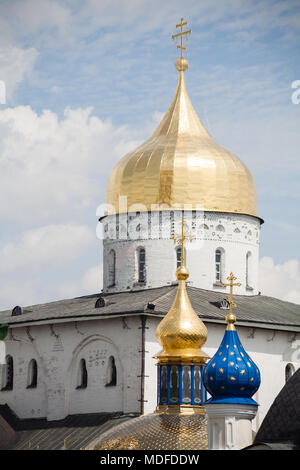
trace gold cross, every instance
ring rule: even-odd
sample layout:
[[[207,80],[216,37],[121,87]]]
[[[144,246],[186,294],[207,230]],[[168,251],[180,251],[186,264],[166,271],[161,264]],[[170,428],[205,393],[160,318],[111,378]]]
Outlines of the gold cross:
[[[189,240],[191,242],[193,239],[193,235],[188,233],[184,231],[184,217],[182,213],[181,230],[181,235],[179,236],[173,235],[171,238],[174,242],[181,245],[181,266],[184,266],[184,244],[186,240]]]
[[[181,28],[181,32],[173,35],[172,36],[173,41],[176,38],[176,43],[178,43],[178,39],[177,38],[180,37],[181,43],[181,44],[176,46],[178,47],[176,48],[181,49],[181,56],[179,57],[183,58],[183,56],[182,51],[187,49],[184,47],[183,46],[183,36],[186,35],[185,37],[187,41],[187,36],[189,33],[190,35],[192,30],[191,29],[187,31],[183,31],[183,26],[187,25],[188,24],[187,22],[183,22],[183,18],[181,18],[181,23],[176,25],[176,28],[180,27]]]
[[[233,282],[237,279],[231,271],[229,278],[228,276],[227,279],[230,282],[226,284],[222,282],[222,286],[225,287],[229,286],[230,288],[230,292],[229,297],[225,298],[229,304],[229,313],[226,317],[226,322],[228,323],[227,330],[235,330],[234,324],[236,320],[236,316],[232,313],[232,308],[236,307],[236,305],[233,300],[233,287],[236,286],[241,286],[241,283],[235,283]]]

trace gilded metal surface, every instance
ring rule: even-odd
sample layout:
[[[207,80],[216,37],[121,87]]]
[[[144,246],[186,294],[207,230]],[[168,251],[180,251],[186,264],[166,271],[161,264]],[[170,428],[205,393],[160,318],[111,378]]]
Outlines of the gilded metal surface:
[[[187,22],[183,22],[183,18],[181,18],[181,23],[176,25],[176,28],[180,28],[180,33],[179,33],[172,35],[172,40],[176,39],[176,43],[178,44],[178,38],[180,38],[180,45],[177,45],[177,48],[180,49],[181,53],[180,58],[176,61],[175,66],[176,67],[178,71],[182,71],[186,70],[188,66],[188,62],[183,57],[183,50],[186,50],[186,47],[183,47],[183,37],[187,38],[185,39],[187,40],[188,35],[190,35],[192,30],[183,31],[183,26],[187,25]]]
[[[169,312],[159,324],[156,331],[156,336],[163,350],[155,356],[159,360],[159,364],[172,363],[176,364],[191,363],[197,363],[202,364],[206,362],[207,356],[201,349],[207,338],[207,330],[204,324],[193,309],[186,291],[186,280],[190,274],[184,264],[184,244],[186,240],[191,239],[188,234],[184,231],[184,220],[182,216],[181,233],[181,237],[174,237],[174,241],[181,243],[181,264],[175,273],[178,280],[178,287],[175,299]]]
[[[171,309],[158,326],[156,332],[156,336],[163,349],[155,356],[159,361],[160,364],[169,363],[183,364],[184,363],[197,363],[201,364],[205,363],[207,356],[201,349],[207,338],[207,330],[204,324],[194,311],[191,304],[186,291],[185,280],[179,280],[178,290]]]
[[[163,405],[161,404],[156,407],[155,413],[164,414],[181,414],[188,415],[199,414],[203,415],[205,414],[205,410],[203,406],[199,405],[189,404],[179,404],[181,405],[167,404]]]
[[[200,121],[191,103],[186,90],[184,72],[180,70],[178,83],[174,99],[160,124],[152,136],[142,145],[122,158],[113,169],[110,176],[107,189],[107,203],[112,205],[117,213],[126,211],[119,204],[119,196],[127,196],[127,212],[135,204],[140,204],[144,206],[141,210],[153,210],[155,205],[157,210],[164,204],[173,209],[184,209],[184,204],[190,204],[193,209],[201,208],[207,211],[216,211],[257,215],[256,191],[253,177],[245,165],[232,153],[224,149],[214,141]],[[109,208],[106,213],[114,213]]]
[[[122,450],[126,449],[135,450],[204,450],[208,449],[207,426],[207,421],[205,415],[160,414],[154,413],[129,420],[117,426],[103,434],[88,447],[88,450]]]
[[[222,283],[222,286],[226,287],[229,286],[230,288],[230,292],[229,297],[225,298],[229,304],[229,313],[226,317],[227,326],[227,330],[235,331],[235,326],[234,324],[236,320],[236,316],[233,314],[232,309],[237,306],[233,300],[233,287],[236,286],[241,286],[241,283],[235,283],[233,282],[237,279],[232,272],[231,272],[227,279],[230,283]]]

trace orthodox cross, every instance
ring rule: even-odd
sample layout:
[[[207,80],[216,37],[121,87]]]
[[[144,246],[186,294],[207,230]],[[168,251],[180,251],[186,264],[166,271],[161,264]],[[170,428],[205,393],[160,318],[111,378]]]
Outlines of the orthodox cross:
[[[186,31],[183,31],[183,26],[187,25],[188,24],[187,22],[183,22],[183,18],[181,18],[181,23],[176,25],[176,28],[181,28],[181,32],[173,35],[172,36],[173,41],[176,37],[176,43],[178,43],[178,37],[180,37],[181,42],[179,46],[178,44],[176,48],[181,49],[181,58],[183,58],[183,56],[182,51],[187,49],[184,47],[183,46],[183,35],[184,37],[184,34],[187,41],[187,36],[189,33],[190,35],[192,30],[190,29]]]
[[[181,246],[181,266],[184,266],[184,244],[186,240],[189,240],[191,242],[193,238],[193,235],[186,232],[185,233],[184,226],[184,217],[182,213],[181,228],[181,235],[177,236],[175,235],[170,238],[175,242],[173,243],[175,243]]]
[[[228,324],[227,330],[233,330],[235,329],[234,324],[236,320],[236,316],[232,313],[232,308],[236,307],[236,305],[233,300],[233,287],[236,286],[241,286],[241,283],[235,283],[233,282],[237,279],[231,271],[229,278],[228,276],[227,279],[230,283],[222,283],[222,286],[225,287],[229,286],[230,288],[230,292],[229,297],[226,298],[226,300],[229,304],[229,313],[226,317],[226,321]]]

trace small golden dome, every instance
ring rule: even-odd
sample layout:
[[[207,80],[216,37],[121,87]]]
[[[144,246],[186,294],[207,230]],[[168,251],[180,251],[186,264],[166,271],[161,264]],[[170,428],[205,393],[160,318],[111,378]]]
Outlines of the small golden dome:
[[[180,266],[177,270],[176,272],[176,276],[178,280],[185,280],[189,277],[189,273],[188,269],[184,266]]]
[[[188,297],[184,280],[179,280],[179,284],[176,296],[172,306],[168,313],[158,326],[156,332],[156,336],[163,350],[155,356],[159,361],[160,364],[165,363],[183,363],[187,362],[205,363],[207,356],[201,349],[207,338],[207,330],[204,324],[194,311]]]
[[[207,329],[204,324],[193,309],[187,293],[185,281],[188,277],[188,270],[183,264],[175,271],[179,282],[178,289],[172,307],[168,313],[158,326],[156,332],[156,336],[163,350],[155,356],[159,361],[160,364],[167,363],[196,363],[204,364],[208,357],[201,349],[207,338]]]
[[[175,68],[179,71],[185,71],[188,67],[188,62],[185,58],[181,57],[177,59],[175,63]]]
[[[187,94],[183,70],[188,66],[185,58],[179,58],[176,62],[176,67],[180,70],[178,84],[174,99],[160,124],[150,139],[135,150],[129,153],[120,160],[111,172],[107,189],[107,203],[113,207],[117,213],[139,210],[184,209],[184,204],[189,204],[190,208],[211,211],[235,213],[241,213],[257,216],[256,188],[252,175],[245,165],[233,154],[223,148],[213,140],[200,121]],[[127,196],[127,208],[119,206],[119,196]],[[107,208],[107,214],[114,213],[113,209]]]

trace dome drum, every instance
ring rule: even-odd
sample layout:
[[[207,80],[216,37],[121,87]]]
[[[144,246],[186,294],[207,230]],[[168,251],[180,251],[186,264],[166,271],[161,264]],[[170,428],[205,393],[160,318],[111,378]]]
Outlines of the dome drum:
[[[158,365],[158,381],[157,402],[158,406],[171,405],[203,405],[207,399],[207,392],[203,384],[203,365],[172,365]]]

